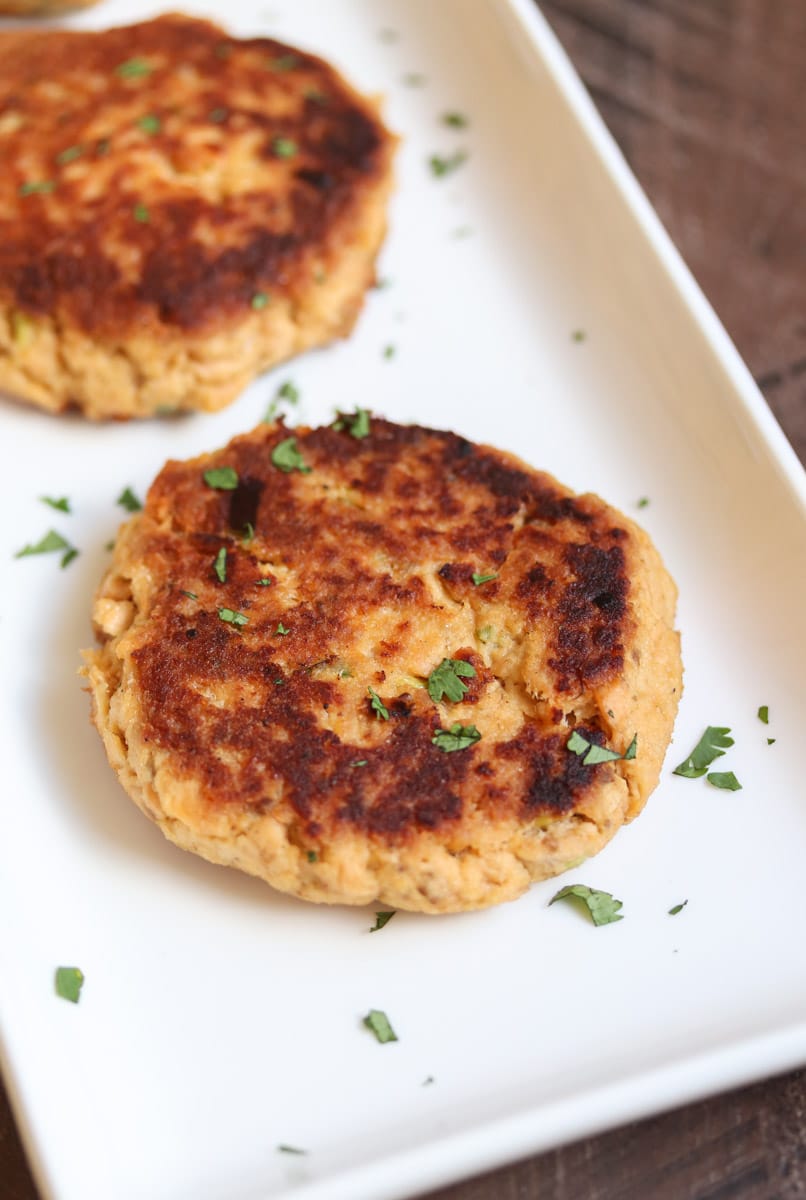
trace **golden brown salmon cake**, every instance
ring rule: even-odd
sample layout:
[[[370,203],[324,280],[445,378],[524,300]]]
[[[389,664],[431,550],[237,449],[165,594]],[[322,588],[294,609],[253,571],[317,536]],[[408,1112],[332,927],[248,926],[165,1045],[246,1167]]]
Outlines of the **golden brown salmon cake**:
[[[383,235],[395,140],[383,127],[374,102],[359,95],[325,61],[267,38],[236,40],[211,23],[175,14],[104,33],[24,30],[0,34],[0,387],[52,411],[75,405],[91,418],[145,416],[163,409],[216,409],[225,405],[260,371],[289,356],[348,333],[356,320]]]
[[[123,525],[93,609],[101,649],[85,652],[95,722],[124,788],[170,840],[215,862],[232,864],[308,901],[359,904],[371,902],[434,913],[478,908],[517,897],[534,881],[562,872],[600,849],[643,805],[658,778],[681,691],[679,640],[673,629],[676,589],[645,533],[594,495],[579,496],[508,454],[445,432],[390,423],[361,411],[322,429],[263,426],[209,456],[167,464],[150,489],[144,511]]]

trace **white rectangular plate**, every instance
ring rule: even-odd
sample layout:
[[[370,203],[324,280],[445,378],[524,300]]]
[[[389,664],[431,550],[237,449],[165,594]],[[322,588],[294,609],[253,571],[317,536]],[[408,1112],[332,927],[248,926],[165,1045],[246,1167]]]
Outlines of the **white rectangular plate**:
[[[3,837],[0,841],[0,996],[4,1061],[17,1112],[43,1193],[66,1200],[246,1200],[281,1197],[378,1200],[403,1196],[624,1120],[806,1060],[806,957],[800,952],[806,823],[801,760],[806,641],[802,635],[805,537],[803,473],[723,331],[681,263],[530,0],[276,0],[265,7],[234,0],[222,10],[234,33],[266,32],[327,55],[363,89],[386,93],[388,122],[403,136],[390,233],[380,269],[390,286],[371,293],[354,337],[261,378],[229,410],[214,416],[94,427],[2,401],[3,436],[0,637],[5,684]],[[578,489],[597,493],[642,519],[678,581],[687,688],[662,782],[643,815],[594,860],[565,879],[611,890],[624,901],[624,921],[596,929],[568,908],[546,906],[558,885],[548,881],[514,904],[479,914],[434,919],[403,914],[370,938],[370,912],[309,906],[171,848],[124,796],[106,762],[76,675],[79,647],[90,643],[89,606],[121,514],[113,502],[125,484],[142,494],[164,461],[214,448],[258,423],[277,386],[288,377],[301,389],[300,419],[327,421],[334,406],[366,405],[396,420],[415,419],[509,448]],[[736,794],[670,775],[709,723],[731,726],[737,744],[722,761],[744,784]],[[14,552],[54,525],[82,550],[63,573],[55,556],[11,561]],[[156,4],[110,0],[70,22],[86,28],[150,16]],[[53,969],[78,963],[87,979],[78,1007],[54,997]],[[379,1046],[360,1023],[370,1006],[387,1010],[400,1042]],[[468,149],[465,166],[440,180],[429,174],[428,155]],[[69,494],[75,515],[50,513],[37,497]],[[466,112],[471,125],[457,132],[439,123],[445,110]],[[196,0],[193,11],[221,18],[218,0]],[[307,1149],[305,1157],[278,1153],[281,1142]],[[426,76],[419,88],[402,82],[411,71]]]

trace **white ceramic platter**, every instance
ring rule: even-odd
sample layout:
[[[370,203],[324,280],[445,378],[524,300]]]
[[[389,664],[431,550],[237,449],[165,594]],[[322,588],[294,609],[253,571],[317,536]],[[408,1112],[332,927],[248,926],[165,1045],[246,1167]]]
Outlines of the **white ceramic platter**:
[[[372,293],[353,338],[259,379],[227,412],[178,420],[93,427],[3,401],[0,636],[3,670],[3,813],[0,843],[0,1011],[6,1077],[42,1193],[60,1200],[318,1200],[399,1198],[641,1114],[806,1061],[806,958],[801,949],[806,817],[802,767],[806,534],[803,473],[726,336],[677,256],[530,0],[278,0],[265,6],[232,0],[222,13],[234,33],[269,33],[328,56],[363,89],[386,93],[388,121],[403,137],[390,231],[380,270],[390,286]],[[687,686],[663,780],[641,818],[568,880],[603,888],[623,899],[625,920],[597,929],[563,906],[546,907],[558,884],[540,884],[519,902],[480,914],[432,919],[402,914],[370,937],[371,912],[308,906],[171,848],[125,797],[106,762],[76,675],[79,647],[90,642],[88,608],[121,513],[113,502],[125,484],[142,494],[166,458],[192,456],[254,426],[284,378],[300,387],[302,420],[327,421],[334,406],[367,405],[392,418],[437,424],[515,451],[580,490],[594,490],[647,525],[678,582]],[[737,773],[744,790],[732,793],[670,775],[708,724],[730,725],[737,743],[720,765]],[[13,552],[54,526],[82,551],[64,572],[54,556],[13,561]],[[158,12],[157,4],[109,0],[71,20],[75,28],[121,23]],[[53,995],[56,965],[79,964],[87,979],[77,1007]],[[380,1046],[360,1023],[370,1006],[387,1011],[400,1041]],[[468,149],[462,169],[434,179],[427,157]],[[75,515],[52,513],[36,499],[44,493],[71,497]],[[449,109],[468,114],[470,127],[453,131],[438,120]],[[223,17],[219,2],[196,0],[194,12]],[[303,1157],[278,1152],[281,1142],[308,1150]]]

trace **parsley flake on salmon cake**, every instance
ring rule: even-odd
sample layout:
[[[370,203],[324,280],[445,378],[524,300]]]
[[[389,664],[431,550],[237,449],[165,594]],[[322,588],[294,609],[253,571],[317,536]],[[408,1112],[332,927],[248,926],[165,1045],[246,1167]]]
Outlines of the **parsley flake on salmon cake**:
[[[558,874],[599,850],[642,806],[658,780],[681,692],[679,641],[674,629],[675,587],[645,532],[594,495],[578,495],[509,454],[440,430],[399,425],[365,413],[366,435],[354,438],[348,413],[321,429],[266,424],[212,454],[164,466],[138,512],[123,527],[93,610],[100,647],[85,654],[95,722],[123,787],[173,842],[214,862],[236,866],[304,899],[441,913],[479,908],[517,897],[534,881]],[[224,474],[238,483],[231,490],[209,485]]]

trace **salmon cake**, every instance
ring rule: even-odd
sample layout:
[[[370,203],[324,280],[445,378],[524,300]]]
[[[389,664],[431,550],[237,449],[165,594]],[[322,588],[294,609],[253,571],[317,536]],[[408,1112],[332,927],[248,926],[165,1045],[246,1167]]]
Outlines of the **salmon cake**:
[[[657,782],[682,690],[679,640],[674,628],[676,588],[645,532],[594,495],[578,495],[509,454],[446,432],[391,423],[360,410],[320,429],[264,425],[212,454],[166,465],[150,489],[144,509],[123,525],[93,608],[99,648],[84,652],[94,721],[124,789],[171,841],[206,858],[260,876],[279,890],[316,902],[383,905],[435,914],[474,909],[516,898],[534,881],[563,872],[599,850],[642,806]]]
[[[90,418],[141,417],[167,410],[216,410],[230,402],[257,373],[290,356],[350,333],[374,276],[374,262],[385,232],[395,139],[382,125],[376,102],[361,95],[321,58],[267,38],[235,39],[208,21],[171,14],[144,23],[98,32],[23,30],[0,33],[0,388],[53,412],[74,407]]]

